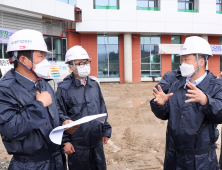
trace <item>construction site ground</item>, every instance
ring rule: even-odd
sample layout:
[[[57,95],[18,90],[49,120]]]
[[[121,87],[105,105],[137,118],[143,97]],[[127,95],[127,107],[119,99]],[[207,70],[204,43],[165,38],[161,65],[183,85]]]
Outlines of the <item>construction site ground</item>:
[[[159,170],[163,169],[163,165],[165,148],[165,142],[167,121],[161,120],[155,117],[150,108],[150,101],[153,97],[152,93],[152,89],[156,84],[158,82],[145,82],[147,83],[127,84],[109,83],[105,84],[101,84],[102,93],[105,100],[109,116],[108,120],[112,127],[112,136],[108,142],[108,144],[104,146],[108,170]],[[8,155],[1,140],[0,145],[0,164],[7,159],[11,159],[11,155]],[[218,149],[217,150],[218,157],[220,152],[221,143],[220,136],[217,142]],[[218,125],[218,129],[220,130],[222,126]]]

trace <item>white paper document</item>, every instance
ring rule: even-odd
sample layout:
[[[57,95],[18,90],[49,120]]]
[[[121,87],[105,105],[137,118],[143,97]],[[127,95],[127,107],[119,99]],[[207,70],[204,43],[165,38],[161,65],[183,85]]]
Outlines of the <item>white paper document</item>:
[[[77,125],[81,125],[82,124],[93,120],[97,120],[102,123],[104,123],[107,115],[107,113],[103,113],[103,114],[92,115],[90,116],[86,116],[71,123],[61,126],[59,126],[52,130],[49,136],[49,137],[52,142],[56,144],[61,145],[62,141],[62,137],[65,130]]]

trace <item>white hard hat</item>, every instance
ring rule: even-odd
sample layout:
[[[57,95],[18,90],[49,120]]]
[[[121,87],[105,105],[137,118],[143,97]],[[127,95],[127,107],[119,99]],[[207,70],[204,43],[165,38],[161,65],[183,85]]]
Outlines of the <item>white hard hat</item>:
[[[77,60],[90,59],[92,58],[89,58],[88,54],[85,49],[80,46],[76,45],[78,46],[74,46],[68,50],[65,56],[65,62],[67,65],[70,61]]]
[[[200,37],[196,36],[192,36],[187,38],[186,38],[185,42],[182,47],[181,52],[179,55],[182,56],[180,55],[196,54],[204,54],[210,56],[212,56],[212,53],[210,45],[206,40]]]
[[[53,53],[47,50],[47,46],[44,40],[43,35],[41,32],[35,30],[23,29],[25,30],[20,30],[14,33],[9,39],[7,47],[7,51],[6,52],[22,51],[27,50],[32,50],[41,51],[45,52],[49,54],[51,54]]]

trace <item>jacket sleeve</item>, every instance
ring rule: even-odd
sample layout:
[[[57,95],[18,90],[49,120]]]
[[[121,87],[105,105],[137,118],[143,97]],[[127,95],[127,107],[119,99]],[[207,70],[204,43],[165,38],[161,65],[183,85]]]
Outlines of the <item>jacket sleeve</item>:
[[[164,92],[164,93],[168,93],[168,91],[170,88],[175,79],[176,75],[177,77],[177,71],[179,70],[172,70],[174,71],[170,71],[165,74],[164,75],[162,79],[161,79],[155,87],[157,88],[158,85],[160,85],[162,89]]]
[[[62,124],[65,120],[72,120],[66,115],[68,115],[67,112],[67,107],[64,97],[65,94],[63,92],[61,88],[58,88],[57,91],[56,95],[57,101],[57,105],[59,110],[60,122],[61,126]],[[63,143],[70,142],[71,140],[71,135],[69,134],[64,133],[62,141]]]
[[[108,115],[104,99],[102,95],[101,90],[98,84],[99,91],[100,95],[99,93],[100,99],[100,113],[107,113],[107,116],[105,121],[103,125],[102,126],[102,136],[105,137],[105,136],[110,138],[111,137],[112,129],[111,125],[107,122],[108,116]]]
[[[19,103],[14,99],[13,95],[11,95],[5,91],[0,91],[0,134],[6,136],[8,139],[13,140],[21,140],[25,139],[28,134],[32,131],[39,128],[46,121],[46,117],[44,115],[47,111],[47,110],[43,105],[43,103],[37,100],[32,101],[21,107]]]
[[[214,94],[216,94],[215,95],[211,97],[210,95],[206,94],[205,95],[207,96],[208,100],[207,104],[203,106],[198,103],[199,109],[206,117],[209,120],[213,123],[217,124],[221,124],[222,122],[222,86],[218,87],[218,85]]]
[[[159,84],[166,95],[172,84],[175,80],[178,70],[172,70],[174,71],[167,72],[160,81],[155,87],[156,87],[156,89]],[[155,103],[153,98],[150,102],[151,109],[153,113],[154,113],[156,117],[163,120],[167,120],[169,116],[168,106],[167,101],[164,106],[159,106],[156,102]]]
[[[169,114],[168,101],[162,106],[158,105],[156,102],[155,103],[153,98],[150,102],[151,109],[153,113],[154,113],[156,117],[163,120],[167,120],[169,118]]]
[[[59,114],[59,118],[60,122],[59,122],[61,127],[61,125],[62,125],[64,121],[69,120],[71,119],[66,115],[68,114],[64,114],[64,112],[61,108],[60,110],[62,104],[63,106],[63,103],[60,104],[59,101],[56,100],[56,104],[58,109]]]

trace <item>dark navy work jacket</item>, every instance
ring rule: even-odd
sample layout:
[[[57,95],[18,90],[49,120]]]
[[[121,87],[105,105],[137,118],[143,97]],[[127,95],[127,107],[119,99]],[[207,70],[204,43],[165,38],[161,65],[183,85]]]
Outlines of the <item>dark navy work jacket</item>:
[[[163,106],[159,106],[154,100],[150,100],[151,107],[154,114],[159,118],[163,120],[168,120],[166,143],[166,149],[164,167],[165,170],[203,170],[218,170],[218,163],[215,150],[216,146],[215,142],[217,141],[219,134],[217,128],[217,124],[222,123],[222,81],[218,79],[207,70],[207,75],[197,86],[208,98],[207,104],[203,106],[198,103],[190,102],[192,103],[185,103],[185,101],[189,99],[185,95],[188,89],[185,85],[186,83],[186,78],[181,76],[179,70],[166,73],[163,78],[158,84],[162,86],[164,93],[173,93],[173,95]]]
[[[69,118],[63,115],[57,104],[54,92],[50,85],[42,79],[38,85],[42,91],[46,91],[52,96],[52,104],[46,108],[41,101],[36,100],[36,93],[38,90],[34,83],[16,72],[12,69],[6,73],[6,74],[0,81],[0,133],[4,144],[8,153],[14,155],[9,169],[24,169],[20,166],[26,165],[26,168],[31,169],[35,169],[46,170],[50,169],[50,163],[55,162],[55,170],[60,170],[64,169],[64,158],[62,158],[62,150],[61,146],[56,145],[51,142],[49,138],[49,134],[52,130],[54,128],[60,125]]]

